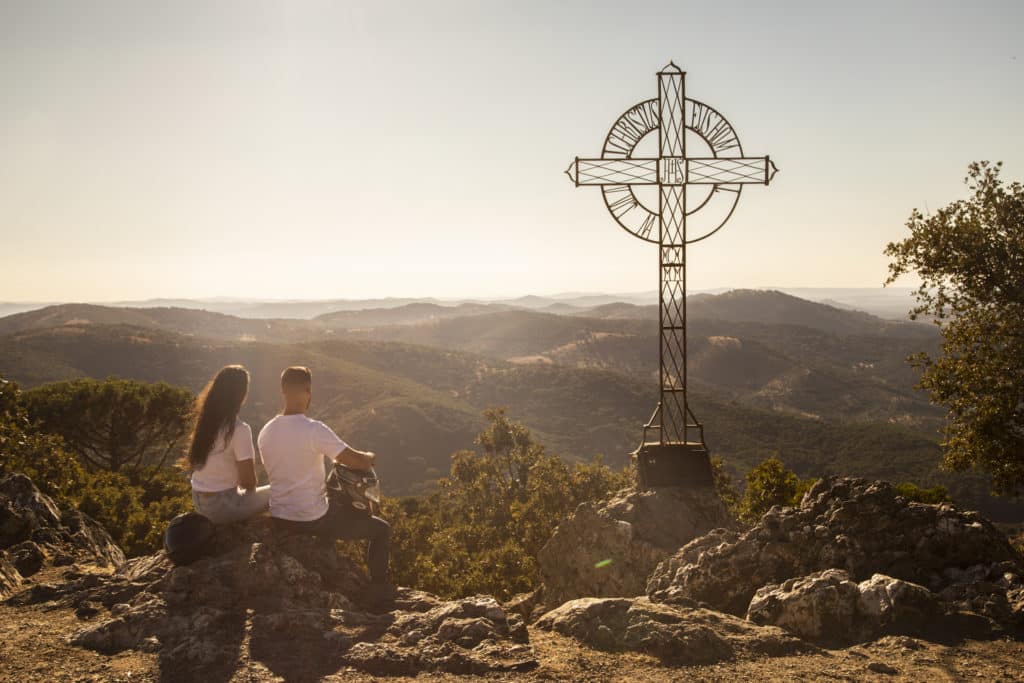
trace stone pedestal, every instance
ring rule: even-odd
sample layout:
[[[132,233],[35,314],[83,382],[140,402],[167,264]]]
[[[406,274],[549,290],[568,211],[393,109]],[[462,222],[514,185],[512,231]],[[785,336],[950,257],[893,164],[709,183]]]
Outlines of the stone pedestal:
[[[658,564],[688,542],[716,528],[730,526],[731,520],[727,509],[713,488],[709,487],[667,487],[641,491],[630,489],[621,491],[610,502],[581,504],[572,516],[561,522],[552,537],[538,554],[539,569],[544,586],[542,600],[548,606],[581,597],[630,597],[644,593],[648,576]]]
[[[637,468],[641,489],[648,490],[657,488],[674,487],[693,489],[714,487],[709,455],[704,444],[697,442],[667,444],[647,443],[643,444],[632,454]]]

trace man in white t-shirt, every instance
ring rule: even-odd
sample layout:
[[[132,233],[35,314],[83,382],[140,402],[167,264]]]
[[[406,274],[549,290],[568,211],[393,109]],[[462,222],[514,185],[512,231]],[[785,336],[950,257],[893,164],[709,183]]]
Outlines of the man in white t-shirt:
[[[270,481],[270,512],[276,527],[287,533],[304,533],[317,536],[323,540],[344,539],[369,539],[368,562],[373,594],[386,598],[393,590],[386,582],[390,540],[390,526],[385,520],[375,516],[355,516],[342,509],[333,509],[329,506],[325,483],[328,472],[327,461],[338,462],[358,470],[369,470],[375,462],[375,453],[359,451],[349,446],[322,422],[312,419],[305,414],[311,400],[311,372],[307,367],[294,366],[286,369],[280,376],[284,410],[265,425],[258,436],[258,444],[262,460]]]

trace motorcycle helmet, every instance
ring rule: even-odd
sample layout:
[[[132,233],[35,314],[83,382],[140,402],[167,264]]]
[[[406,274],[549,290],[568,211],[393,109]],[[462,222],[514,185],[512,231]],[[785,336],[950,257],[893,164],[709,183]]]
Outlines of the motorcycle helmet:
[[[195,561],[205,554],[214,536],[215,528],[213,524],[207,517],[195,512],[189,512],[177,516],[171,520],[164,534],[164,547],[169,559],[176,565],[186,565]]]
[[[364,471],[356,470],[336,462],[327,478],[326,487],[329,501],[332,507],[341,506],[348,511],[367,516],[379,513],[380,497],[379,481],[374,470]]]

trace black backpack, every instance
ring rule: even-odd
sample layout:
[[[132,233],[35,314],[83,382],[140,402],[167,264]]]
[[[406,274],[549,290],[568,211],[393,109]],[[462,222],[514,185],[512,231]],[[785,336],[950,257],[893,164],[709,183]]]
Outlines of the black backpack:
[[[177,516],[171,520],[164,535],[164,547],[169,559],[176,565],[187,565],[202,557],[208,550],[215,533],[215,528],[212,522],[204,516],[196,512],[189,512]]]

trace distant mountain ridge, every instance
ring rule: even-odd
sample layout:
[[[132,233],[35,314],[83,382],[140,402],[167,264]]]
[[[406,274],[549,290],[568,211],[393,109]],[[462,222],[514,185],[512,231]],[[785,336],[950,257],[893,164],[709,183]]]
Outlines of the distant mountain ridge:
[[[59,304],[0,317],[0,335],[64,324],[76,320],[97,324],[136,324],[219,338],[245,335],[296,338],[305,333],[313,337],[331,330],[408,324],[518,310],[538,310],[504,303],[473,303],[448,304],[414,301],[392,306],[333,311],[320,314],[310,320],[286,318],[247,318],[203,309],[161,306],[144,308],[105,306],[94,304]],[[688,298],[688,318],[795,325],[837,334],[883,333],[927,337],[924,324],[880,319],[869,314],[805,300],[776,291],[750,290],[733,290],[720,294],[696,294]],[[563,302],[549,304],[538,312],[601,319],[652,320],[658,317],[658,305],[641,305],[614,300],[587,308]]]
[[[444,306],[453,306],[464,303],[505,305],[510,307],[543,310],[553,307],[552,312],[568,312],[567,307],[587,309],[614,303],[625,303],[637,306],[651,306],[657,303],[657,291],[634,293],[602,293],[568,292],[546,295],[531,295],[508,298],[465,298],[443,299],[428,297],[391,297],[368,299],[285,300],[254,300],[226,297],[194,299],[170,298],[109,302],[89,302],[98,305],[121,308],[150,308],[161,307],[198,309],[251,318],[286,318],[309,319],[331,312],[394,308],[415,303],[428,303]],[[760,287],[753,291],[778,291],[807,300],[862,311],[888,319],[905,319],[913,301],[913,290],[906,288],[812,288]],[[39,309],[65,302],[0,302],[0,316]],[[726,287],[712,290],[692,290],[691,294],[721,294],[732,290]]]

